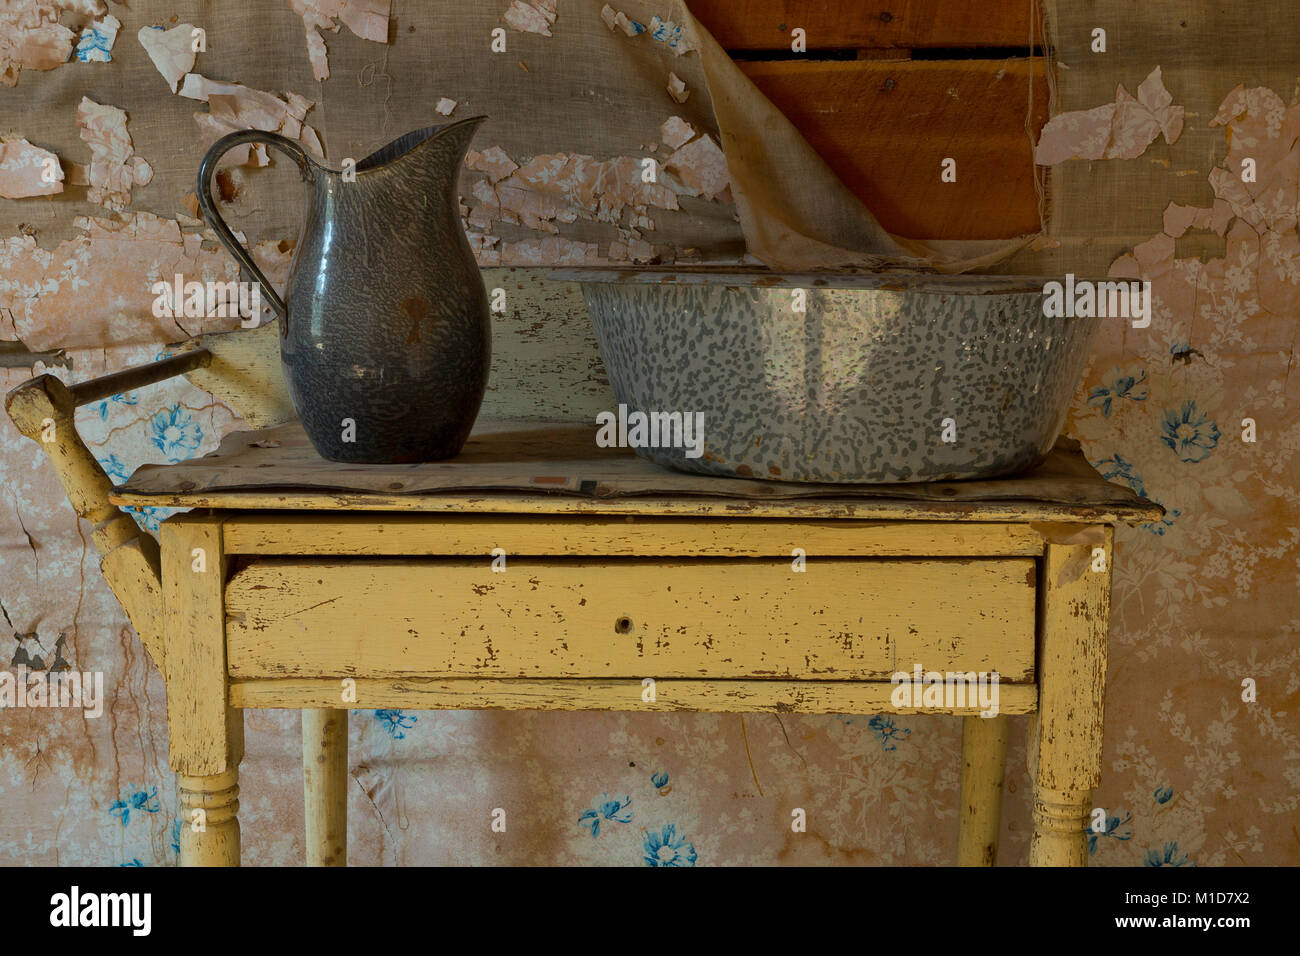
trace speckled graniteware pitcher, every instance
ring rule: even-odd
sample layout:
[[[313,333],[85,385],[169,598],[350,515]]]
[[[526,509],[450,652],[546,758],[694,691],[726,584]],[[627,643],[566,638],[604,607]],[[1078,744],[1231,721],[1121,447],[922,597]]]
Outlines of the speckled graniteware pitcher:
[[[261,292],[280,320],[282,365],[293,404],[315,449],[328,460],[362,463],[424,462],[456,456],[468,437],[486,389],[490,357],[489,313],[482,278],[460,222],[456,184],[469,142],[484,116],[409,132],[356,164],[355,175],[323,166],[307,155],[299,143],[276,134],[254,130],[234,132],[213,143],[199,168],[198,197],[205,217],[223,244],[261,286]],[[221,218],[212,197],[211,182],[218,160],[227,150],[244,143],[265,143],[293,158],[311,189],[283,301]]]

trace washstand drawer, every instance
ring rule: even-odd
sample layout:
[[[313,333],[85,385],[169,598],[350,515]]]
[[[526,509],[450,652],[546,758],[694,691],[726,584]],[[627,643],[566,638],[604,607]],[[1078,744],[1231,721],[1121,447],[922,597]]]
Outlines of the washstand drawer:
[[[752,678],[873,680],[921,664],[926,670],[997,671],[1005,682],[1029,681],[1034,676],[1035,564],[1032,558],[962,559],[818,559],[800,574],[787,559],[511,558],[505,573],[493,573],[484,558],[468,559],[257,559],[233,573],[226,590],[227,658],[231,678],[423,676],[497,678]]]

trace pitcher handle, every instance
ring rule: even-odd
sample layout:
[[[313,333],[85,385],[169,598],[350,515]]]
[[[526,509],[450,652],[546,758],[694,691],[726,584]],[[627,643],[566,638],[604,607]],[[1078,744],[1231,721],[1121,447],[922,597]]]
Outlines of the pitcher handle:
[[[267,279],[244,246],[240,243],[219,213],[211,191],[212,180],[218,161],[232,147],[246,143],[261,143],[274,147],[296,162],[305,182],[313,182],[315,178],[314,165],[299,143],[273,132],[257,130],[241,130],[225,135],[214,143],[205,154],[199,168],[197,190],[198,201],[206,222],[212,227],[221,243],[254,278],[281,322],[281,335],[287,334],[288,314],[286,305]]]

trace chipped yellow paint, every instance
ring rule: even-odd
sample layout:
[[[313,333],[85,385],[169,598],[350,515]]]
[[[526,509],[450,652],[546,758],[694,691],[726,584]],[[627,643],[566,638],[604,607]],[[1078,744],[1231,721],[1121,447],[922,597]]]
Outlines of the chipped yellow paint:
[[[292,679],[237,681],[230,683],[230,703],[237,708],[459,709],[648,711],[653,712],[907,714],[923,712],[915,708],[895,708],[890,699],[894,686],[880,682],[788,680],[655,680],[655,698],[648,701],[642,680],[397,679],[393,680],[358,678],[355,702],[341,702],[339,681],[332,679]],[[1025,714],[1034,710],[1037,694],[1034,684],[1001,686],[999,710],[1007,714]],[[925,708],[926,713],[975,714],[977,707]]]
[[[1009,722],[1003,709],[996,717],[967,717],[963,719],[961,795],[959,825],[958,866],[993,866],[996,861],[1001,818],[1001,804],[1009,729]]]
[[[1104,571],[1095,571],[1092,542],[1069,545],[1049,545],[1043,560],[1044,587],[1040,605],[1038,675],[1041,709],[1031,720],[1027,751],[1033,784],[1033,832],[1029,857],[1032,865],[1083,865],[1087,858],[1085,829],[1091,792],[1100,782],[1103,734],[1103,707],[1109,620],[1112,561],[1107,560]],[[1113,530],[1104,527],[1102,546],[1112,555]]]
[[[498,547],[510,555],[544,555],[789,557],[800,547],[811,561],[828,556],[884,557],[1041,556],[1044,538],[1030,527],[1005,524],[914,522],[908,523],[853,520],[710,519],[575,515],[551,523],[520,515],[451,515],[387,514],[379,516],[324,514],[264,514],[237,515],[224,525],[224,546],[232,554],[369,556],[386,555],[483,555]]]
[[[492,572],[487,560],[261,560],[233,575],[226,596],[229,672],[232,677],[468,677],[885,679],[918,663],[926,670],[997,671],[1008,683],[1032,680],[1035,597],[1027,559],[881,561],[826,559],[796,573],[788,559],[747,560],[513,559],[504,573]]]

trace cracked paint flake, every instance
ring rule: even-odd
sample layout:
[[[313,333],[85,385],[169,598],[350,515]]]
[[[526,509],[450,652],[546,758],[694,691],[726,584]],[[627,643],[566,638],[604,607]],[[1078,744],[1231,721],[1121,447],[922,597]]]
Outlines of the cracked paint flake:
[[[1136,99],[1119,83],[1115,102],[1091,109],[1065,112],[1051,118],[1043,129],[1035,151],[1035,162],[1040,165],[1051,165],[1073,159],[1130,159],[1138,157],[1162,134],[1169,145],[1177,142],[1183,128],[1184,107],[1172,105],[1173,97],[1163,84],[1161,68],[1157,66],[1139,86]]]
[[[696,132],[686,121],[674,115],[661,125],[661,141],[671,149],[676,150],[687,143],[695,136]]]
[[[589,242],[567,247],[537,245],[533,240],[499,246],[489,234],[497,222],[521,226],[558,237],[558,225],[583,219],[612,224],[619,230],[619,239],[609,245],[609,259],[616,261],[665,261],[670,255],[658,252],[641,233],[656,228],[648,209],[679,210],[678,195],[730,202],[729,174],[723,153],[711,136],[701,136],[680,117],[671,117],[660,130],[673,152],[664,163],[658,182],[645,182],[643,160],[629,155],[601,161],[584,154],[557,153],[535,156],[520,166],[499,146],[468,153],[465,165],[488,176],[469,185],[475,204],[464,218],[481,264],[535,264],[539,250],[562,250],[566,263],[599,261]]]
[[[168,83],[173,93],[177,92],[179,82],[193,68],[197,55],[193,48],[193,38],[194,24],[181,23],[169,29],[158,26],[148,26],[141,28],[137,35],[138,40],[159,72]]]
[[[668,75],[668,80],[666,89],[672,99],[679,104],[685,103],[689,97],[690,93],[684,81],[679,78],[675,73],[671,72]]]
[[[96,103],[84,96],[78,107],[76,118],[81,138],[91,149],[92,159],[87,168],[88,200],[120,213],[130,203],[132,187],[147,185],[153,174],[152,167],[142,158],[136,155],[127,128],[127,113],[116,107]]]
[[[106,15],[103,19],[95,22],[82,30],[75,52],[76,59],[81,62],[112,62],[111,52],[122,23],[111,15]]]
[[[646,31],[645,25],[626,16],[624,12],[615,10],[607,4],[602,7],[599,15],[610,31],[620,29],[628,36],[636,36]]]
[[[180,95],[209,103],[209,113],[194,113],[205,145],[209,146],[223,135],[237,130],[252,129],[276,132],[302,143],[309,153],[319,159],[323,159],[323,149],[316,133],[304,120],[307,112],[314,106],[314,102],[292,91],[285,91],[282,99],[277,95],[238,84],[214,81],[194,72],[185,76],[180,88]],[[262,144],[245,144],[227,151],[219,166],[245,165],[266,166],[270,161]]]
[[[502,21],[514,31],[532,33],[547,37],[553,36],[550,30],[557,17],[557,0],[514,0],[502,16]]]
[[[681,56],[698,49],[687,35],[683,25],[667,20],[655,15],[651,21],[648,32],[652,38],[665,44],[675,56]]]
[[[54,153],[31,144],[25,138],[7,139],[0,137],[0,198],[16,199],[57,194],[63,191],[64,174],[57,157]],[[50,169],[54,177],[54,182],[46,182],[45,169]]]
[[[15,86],[22,69],[46,71],[68,62],[72,54],[74,40],[78,37],[71,29],[58,22],[64,10],[91,19],[103,17],[108,13],[104,0],[8,0],[0,5],[0,81],[9,86]]]
[[[500,256],[500,265],[510,266],[571,265],[595,264],[600,261],[597,243],[570,240],[556,235],[540,238],[504,243]]]
[[[330,76],[327,48],[320,30],[337,33],[343,24],[359,38],[379,43],[387,43],[391,0],[288,0],[292,11],[303,19],[306,35],[309,59],[312,65],[314,78],[319,82]]]
[[[457,105],[456,101],[445,97],[441,97],[435,107],[435,111],[441,115],[448,116],[452,115]]]
[[[1221,165],[1211,170],[1207,178],[1216,198],[1210,207],[1196,207],[1170,203],[1164,211],[1163,232],[1140,244],[1111,264],[1110,275],[1123,278],[1144,278],[1169,284],[1165,306],[1176,314],[1196,314],[1197,302],[1212,302],[1232,295],[1247,278],[1256,289],[1251,309],[1236,316],[1237,322],[1255,314],[1291,315],[1300,292],[1300,248],[1297,174],[1300,169],[1300,100],[1288,107],[1272,89],[1236,87],[1224,100],[1209,126],[1224,126],[1228,151]],[[1212,232],[1226,238],[1226,256],[1203,262],[1197,258],[1178,259],[1175,240],[1193,230]],[[1256,159],[1257,181],[1243,183],[1240,171],[1245,158]],[[1225,341],[1251,349],[1255,345],[1220,329]]]
[[[491,181],[495,183],[508,176],[520,167],[497,145],[481,152],[472,150],[467,154],[465,162],[468,168],[486,173]]]
[[[693,196],[697,195],[726,202],[730,201],[729,172],[724,154],[712,136],[706,134],[697,138],[678,149],[665,161],[665,169],[679,178],[684,187],[683,194]]]
[[[154,282],[171,281],[177,272],[189,279],[226,282],[240,279],[238,264],[219,246],[210,230],[184,232],[179,221],[137,211],[119,219],[76,217],[74,224],[83,234],[43,250],[31,236],[14,236],[0,241],[0,311],[10,314],[15,334],[32,351],[174,341],[202,332],[235,329],[239,324],[238,316],[183,319],[154,316]],[[252,245],[253,256],[277,288],[283,284],[292,255],[292,245],[266,240]]]

